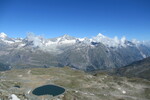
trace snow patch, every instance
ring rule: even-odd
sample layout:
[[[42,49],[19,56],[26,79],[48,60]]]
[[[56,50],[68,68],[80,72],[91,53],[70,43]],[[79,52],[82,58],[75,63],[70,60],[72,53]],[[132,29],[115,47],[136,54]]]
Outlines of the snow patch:
[[[0,38],[6,38],[8,36],[3,32],[1,33],[0,34]]]
[[[21,44],[19,45],[17,46],[19,47],[23,47],[27,44]]]
[[[20,100],[14,93],[13,95],[12,93],[11,98],[10,100]]]
[[[121,92],[124,94],[126,94],[126,91],[124,90]]]
[[[141,50],[140,53],[144,59],[145,58],[147,57]]]
[[[29,94],[31,91],[30,89],[27,93]]]
[[[3,39],[2,40],[2,41],[9,44],[13,44],[14,42],[15,41],[10,41]]]
[[[75,91],[75,93],[78,93],[78,91]]]
[[[59,44],[73,44],[77,41],[75,40],[65,40],[63,41],[57,43]]]

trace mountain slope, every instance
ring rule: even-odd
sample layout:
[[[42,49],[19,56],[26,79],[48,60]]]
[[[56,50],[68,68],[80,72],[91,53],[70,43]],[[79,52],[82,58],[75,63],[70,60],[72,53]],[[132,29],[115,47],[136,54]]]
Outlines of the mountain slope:
[[[143,60],[137,61],[131,64],[121,68],[117,69],[115,73],[123,76],[133,77],[137,77],[144,78],[150,80],[150,57],[144,59]]]
[[[74,68],[89,71],[100,69],[104,69],[117,68],[127,65],[135,61],[137,61],[147,57],[150,56],[150,47],[142,43],[138,43],[126,40],[124,36],[120,41],[117,37],[113,38],[110,38],[105,36],[101,34],[98,34],[97,36],[90,39],[86,38],[77,38],[67,35],[66,35],[59,37],[50,39],[46,39],[40,36],[36,36],[32,34],[28,35],[25,39],[20,38],[14,39],[16,38],[9,38],[6,34],[2,33],[0,35],[0,62],[3,62],[11,65],[12,69],[20,68],[37,67],[53,67],[51,66],[57,67],[70,66]]]

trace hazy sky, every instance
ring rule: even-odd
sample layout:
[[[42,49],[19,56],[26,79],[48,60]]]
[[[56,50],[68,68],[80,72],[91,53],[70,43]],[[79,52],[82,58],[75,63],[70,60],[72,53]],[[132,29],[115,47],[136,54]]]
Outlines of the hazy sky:
[[[102,33],[107,36],[112,37],[116,36],[120,37],[125,36],[129,39],[135,38],[139,40],[150,40],[150,0],[0,0],[0,32],[5,32],[11,37],[25,37],[27,32],[32,32],[38,35],[42,35],[47,38],[56,37],[61,35],[66,34],[78,37],[91,37],[95,36],[99,33]]]

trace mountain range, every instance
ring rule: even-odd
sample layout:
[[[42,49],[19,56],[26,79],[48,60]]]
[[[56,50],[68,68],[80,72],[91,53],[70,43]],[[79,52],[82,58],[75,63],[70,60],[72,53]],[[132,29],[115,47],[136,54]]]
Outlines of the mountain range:
[[[8,37],[5,33],[0,33],[0,63],[2,63],[4,69],[13,69],[32,68],[36,68],[43,67],[41,68],[54,67],[58,67],[69,66],[73,68],[82,70],[86,71],[90,71],[95,70],[102,69],[121,68],[119,67],[125,66],[135,61],[141,60],[150,56],[150,47],[149,42],[141,42],[136,40],[130,41],[128,40],[124,37],[120,39],[119,40],[116,36],[115,38],[110,38],[100,34],[92,38],[78,38],[67,35],[64,35],[56,38],[46,39],[40,36],[35,36],[37,35],[30,34],[25,38],[12,38]]]

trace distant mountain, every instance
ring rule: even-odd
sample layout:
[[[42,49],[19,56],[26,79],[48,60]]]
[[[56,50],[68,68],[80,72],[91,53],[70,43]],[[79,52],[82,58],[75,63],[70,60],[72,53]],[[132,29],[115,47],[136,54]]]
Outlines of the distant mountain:
[[[115,74],[121,75],[121,76],[136,77],[144,78],[150,80],[150,57],[146,58],[142,60],[134,62],[131,64],[124,67],[120,68],[116,70],[115,69]]]
[[[64,35],[56,38],[46,39],[40,36],[36,36],[32,34],[30,34],[25,38],[24,39],[20,38],[10,38],[4,33],[0,33],[0,62],[3,62],[11,65],[14,69],[18,68],[39,67],[53,67],[51,66],[58,67],[69,66],[78,69],[89,71],[100,69],[104,69],[117,68],[127,65],[135,61],[137,61],[150,56],[150,48],[149,43],[145,43],[137,41],[129,41],[124,37],[120,39],[119,40],[116,36],[115,38],[110,38],[100,34],[90,39],[85,37],[86,38],[76,38],[68,35]]]

